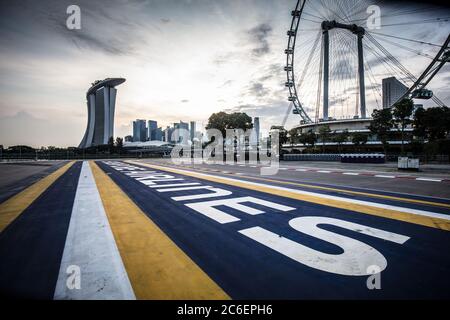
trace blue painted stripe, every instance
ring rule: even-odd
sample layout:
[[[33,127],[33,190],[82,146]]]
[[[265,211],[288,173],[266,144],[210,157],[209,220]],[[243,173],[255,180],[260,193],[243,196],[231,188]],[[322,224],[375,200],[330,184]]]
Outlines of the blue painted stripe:
[[[222,225],[171,199],[174,193],[160,193],[100,162],[99,165],[154,222],[215,281],[234,299],[334,299],[450,298],[450,280],[446,275],[450,269],[450,253],[447,248],[450,241],[450,232],[370,215],[320,205],[240,188],[170,173],[177,178],[183,178],[188,182],[196,182],[232,191],[233,195],[226,198],[251,196],[284,205],[297,208],[296,211],[285,213],[250,204],[254,208],[264,210],[264,214],[253,216],[228,208],[219,208],[241,220]],[[334,245],[292,229],[288,223],[291,219],[304,216],[314,216],[335,218],[411,237],[405,244],[399,244],[375,238],[359,233],[328,225],[324,229],[361,241],[375,248],[383,254],[389,262],[387,268],[382,274],[382,290],[368,290],[366,286],[366,278],[337,275],[308,267],[262,245],[237,232],[237,231],[258,226],[312,248],[327,253],[339,253],[339,248]],[[180,193],[175,195],[197,194],[202,192],[194,190]]]
[[[0,292],[3,296],[38,299],[52,299],[53,297],[63,252],[75,195],[81,167],[81,161],[75,164],[57,180],[34,202],[0,234]]]

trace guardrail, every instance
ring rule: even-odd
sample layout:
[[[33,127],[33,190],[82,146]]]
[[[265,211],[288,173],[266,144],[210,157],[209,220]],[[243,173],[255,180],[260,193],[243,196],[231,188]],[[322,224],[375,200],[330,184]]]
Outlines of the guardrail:
[[[385,163],[386,159],[384,154],[286,154],[283,156],[283,160],[288,161],[327,161],[332,162],[353,163]]]

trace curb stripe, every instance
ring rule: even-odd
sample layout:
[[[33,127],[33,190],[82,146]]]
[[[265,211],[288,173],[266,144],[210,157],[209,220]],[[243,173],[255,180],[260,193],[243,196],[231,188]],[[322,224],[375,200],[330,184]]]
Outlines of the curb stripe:
[[[450,231],[450,216],[432,212],[399,207],[377,203],[357,200],[292,189],[256,183],[247,181],[215,176],[178,169],[174,169],[156,165],[152,165],[140,162],[132,161],[125,161],[128,163],[145,166],[150,168],[162,170],[216,182],[277,195],[284,197],[318,204],[326,206],[344,209],[396,220],[422,225],[439,229]]]
[[[126,300],[133,300],[135,297],[113,236],[88,162],[84,161],[82,165],[73,207],[58,278],[54,298],[60,300],[86,299],[105,300],[115,299]],[[81,284],[80,289],[69,289],[66,282],[70,273],[67,272],[69,266],[76,266],[80,268],[80,276]]]
[[[41,195],[60,177],[76,162],[72,161],[29,187],[17,194],[11,198],[0,204],[0,234],[9,225],[27,208]]]
[[[229,299],[228,295],[165,234],[120,188],[117,184],[93,162],[92,170],[112,231],[137,299]]]

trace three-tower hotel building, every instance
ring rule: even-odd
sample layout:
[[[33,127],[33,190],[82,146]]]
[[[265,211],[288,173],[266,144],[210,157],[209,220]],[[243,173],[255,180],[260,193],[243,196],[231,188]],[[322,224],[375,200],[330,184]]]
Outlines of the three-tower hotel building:
[[[78,148],[87,148],[93,146],[107,144],[110,137],[114,137],[114,115],[117,90],[115,87],[125,82],[125,78],[109,78],[102,80],[98,80],[94,82],[87,92],[86,97],[87,101],[88,117],[87,129],[81,142]]]

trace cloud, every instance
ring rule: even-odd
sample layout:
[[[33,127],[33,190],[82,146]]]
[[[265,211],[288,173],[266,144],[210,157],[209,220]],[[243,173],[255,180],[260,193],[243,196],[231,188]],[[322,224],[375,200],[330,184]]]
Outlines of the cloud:
[[[258,82],[253,82],[250,86],[248,90],[248,93],[257,97],[262,98],[266,96],[270,93],[270,90],[263,85],[262,83]]]
[[[190,100],[184,99],[180,101],[183,103],[188,103],[189,101]]]
[[[270,53],[271,50],[268,38],[272,32],[273,28],[267,23],[262,23],[257,26],[251,29],[247,32],[249,36],[250,41],[254,44],[254,48],[252,50],[252,54],[257,57],[260,57]]]

